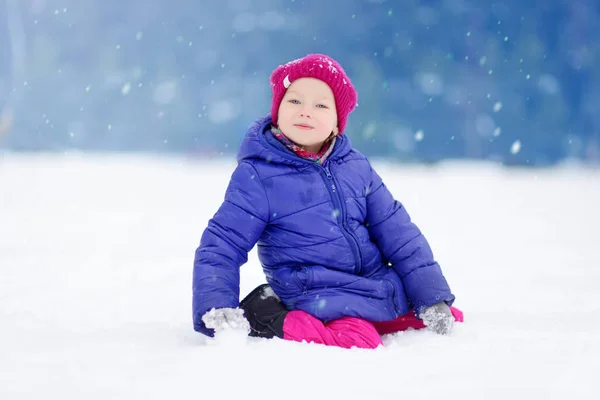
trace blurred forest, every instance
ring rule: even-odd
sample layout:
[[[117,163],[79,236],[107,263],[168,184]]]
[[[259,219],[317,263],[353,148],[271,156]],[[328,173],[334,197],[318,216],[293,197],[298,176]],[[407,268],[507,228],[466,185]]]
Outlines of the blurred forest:
[[[277,65],[313,52],[327,53],[341,63],[359,91],[359,106],[350,117],[347,132],[356,147],[365,154],[405,162],[433,162],[449,159],[486,159],[510,165],[551,165],[569,158],[596,165],[600,158],[600,0],[530,0],[526,1],[448,0],[224,0],[218,1],[0,0],[0,149],[15,151],[138,151],[187,154],[200,157],[217,157],[235,154],[245,130],[253,120],[268,113],[271,93],[267,78]]]

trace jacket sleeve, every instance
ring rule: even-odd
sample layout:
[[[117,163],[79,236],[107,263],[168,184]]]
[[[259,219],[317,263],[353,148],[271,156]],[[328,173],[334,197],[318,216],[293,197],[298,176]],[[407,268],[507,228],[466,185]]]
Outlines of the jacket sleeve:
[[[419,314],[427,307],[443,301],[451,306],[455,298],[452,293],[439,265],[434,259],[430,246],[418,227],[414,224],[406,210],[400,202],[395,200],[377,172],[371,166],[371,183],[367,190],[367,225],[371,238],[377,245],[386,260],[401,278],[407,295],[415,310]]]
[[[267,223],[269,214],[266,194],[254,167],[249,162],[242,162],[234,171],[226,191],[224,201],[205,229],[195,254],[193,270],[193,294],[192,305],[194,329],[200,332],[206,332],[201,317],[212,308],[239,307],[240,266],[247,262],[248,255],[260,237]]]

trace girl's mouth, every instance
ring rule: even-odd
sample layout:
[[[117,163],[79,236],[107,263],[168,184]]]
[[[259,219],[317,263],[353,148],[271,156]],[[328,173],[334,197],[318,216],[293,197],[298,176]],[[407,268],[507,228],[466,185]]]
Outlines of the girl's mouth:
[[[313,129],[313,127],[309,125],[305,124],[294,124],[295,127],[306,130]]]

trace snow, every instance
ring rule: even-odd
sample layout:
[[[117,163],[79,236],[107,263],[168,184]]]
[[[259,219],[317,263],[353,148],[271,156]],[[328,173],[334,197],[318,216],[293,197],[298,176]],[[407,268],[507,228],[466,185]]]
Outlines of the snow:
[[[520,151],[521,147],[521,144],[520,140],[515,140],[512,145],[510,150],[512,154],[516,154]]]
[[[262,291],[260,298],[264,300],[265,299],[272,297],[279,299],[279,298],[272,288],[269,286]]]
[[[600,172],[572,165],[548,169],[505,169],[489,164],[447,163],[435,167],[401,166],[376,161],[376,168],[425,233],[458,299],[455,305],[464,311],[466,320],[447,337],[420,330],[384,337],[385,346],[375,350],[342,349],[311,344],[241,337],[233,332],[211,341],[191,330],[191,279],[193,254],[205,225],[219,205],[234,164],[232,160],[209,161],[129,155],[21,155],[0,153],[0,398],[13,400],[39,398],[144,399],[225,397],[237,399],[280,397],[287,399],[326,398],[361,399],[504,399],[508,397],[556,399],[596,399],[600,391],[594,380],[600,368],[600,305],[600,254],[593,248],[598,245],[600,218]],[[242,271],[242,296],[264,281],[254,249]]]
[[[236,330],[240,330],[242,334],[234,336],[241,337],[243,342],[245,342],[246,337],[250,332],[250,328],[249,321],[244,316],[244,311],[240,308],[225,308],[215,309],[213,308],[207,312],[202,316],[202,320],[207,328],[214,329],[219,339],[221,338],[220,332],[225,330],[235,332]]]

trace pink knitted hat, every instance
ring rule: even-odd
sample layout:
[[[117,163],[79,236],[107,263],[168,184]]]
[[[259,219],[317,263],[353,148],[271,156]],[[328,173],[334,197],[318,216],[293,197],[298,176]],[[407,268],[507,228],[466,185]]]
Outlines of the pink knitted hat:
[[[289,62],[276,68],[272,73],[270,79],[273,94],[272,98],[271,113],[273,123],[277,125],[278,112],[280,104],[284,96],[287,89],[295,80],[307,77],[319,79],[328,84],[333,93],[336,104],[339,132],[343,134],[349,113],[353,111],[357,104],[357,93],[349,78],[339,63],[338,63],[330,57],[322,54],[310,54],[302,58],[295,60]]]

